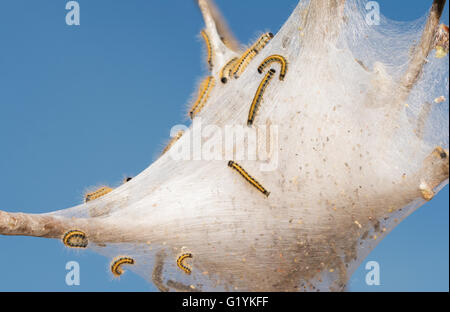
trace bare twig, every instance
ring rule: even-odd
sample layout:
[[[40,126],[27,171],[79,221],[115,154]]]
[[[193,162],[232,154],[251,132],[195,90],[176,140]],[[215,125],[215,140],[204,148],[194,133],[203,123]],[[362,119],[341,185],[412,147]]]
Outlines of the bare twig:
[[[426,59],[430,52],[434,47],[435,32],[438,26],[443,10],[445,6],[446,0],[434,0],[419,44],[415,48],[408,67],[404,75],[401,80],[400,102],[404,102],[408,96],[413,87],[420,78]]]
[[[212,3],[211,1],[205,0],[198,0],[198,5],[205,21],[206,29],[210,40],[213,58],[214,58],[213,71],[217,71],[232,57],[237,55],[236,51],[237,49],[237,41],[232,35],[216,7]]]
[[[225,20],[217,7],[213,1],[209,0],[208,4],[210,13],[215,22],[216,28],[219,35],[222,40],[227,47],[234,51],[238,51],[240,45],[238,41],[233,34]]]

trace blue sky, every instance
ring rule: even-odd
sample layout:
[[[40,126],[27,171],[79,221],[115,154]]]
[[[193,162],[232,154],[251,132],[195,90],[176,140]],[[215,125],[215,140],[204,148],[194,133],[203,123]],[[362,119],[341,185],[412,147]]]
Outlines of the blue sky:
[[[65,0],[1,0],[0,5],[0,191],[2,210],[38,213],[62,209],[80,203],[86,187],[102,184],[117,185],[125,175],[135,176],[150,164],[166,142],[172,125],[187,122],[184,116],[186,104],[198,81],[205,73],[202,42],[197,37],[204,24],[193,0],[131,0],[125,1],[79,0],[81,11],[81,26],[65,25]],[[449,190],[447,186],[438,196],[403,222],[376,247],[350,281],[349,290],[360,291],[449,291]],[[36,238],[0,236],[0,291],[154,291],[154,287],[135,274],[126,274],[118,281],[112,279],[108,271],[108,259],[88,251],[76,252],[64,248],[60,241]],[[247,0],[216,0],[239,41],[247,43],[261,31],[277,31],[296,5],[297,0]],[[418,18],[426,13],[432,1],[414,0],[379,1],[382,14],[392,19],[407,21]],[[68,287],[65,283],[65,263],[72,260],[79,261],[81,268],[81,286]],[[365,285],[365,263],[370,260],[379,261],[381,268],[381,286]],[[448,25],[448,4],[443,19]]]

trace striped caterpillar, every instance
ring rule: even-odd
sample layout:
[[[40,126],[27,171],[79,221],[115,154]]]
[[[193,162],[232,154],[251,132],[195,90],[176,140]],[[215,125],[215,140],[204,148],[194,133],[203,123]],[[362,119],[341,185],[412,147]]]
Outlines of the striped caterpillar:
[[[270,194],[263,186],[245,171],[240,165],[235,162],[230,160],[227,165],[237,171],[240,175],[261,192],[268,197]]]
[[[118,277],[124,273],[124,271],[121,266],[124,264],[128,264],[132,265],[136,263],[135,262],[133,258],[126,256],[120,256],[113,259],[113,261],[111,263],[111,271],[115,277]]]
[[[271,63],[276,62],[280,63],[281,67],[279,78],[279,80],[283,81],[286,74],[287,68],[287,64],[286,60],[283,56],[279,55],[272,55],[268,57],[260,64],[258,68],[258,72],[261,74],[267,66],[269,66]]]
[[[102,187],[97,190],[93,192],[89,193],[85,195],[85,201],[86,203],[92,200],[94,200],[107,194],[113,190],[112,188],[106,187]]]
[[[201,33],[202,38],[204,39],[207,51],[207,61],[209,68],[209,70],[212,70],[213,66],[212,55],[212,48],[210,40],[208,35],[205,30],[202,30]]]
[[[246,68],[250,62],[264,47],[273,37],[273,33],[265,33],[248,49],[244,52],[244,53],[235,64],[232,71],[233,76],[237,79],[243,72]]]
[[[238,60],[240,58],[234,57],[223,66],[220,72],[220,79],[223,84],[227,83],[229,77],[231,77],[233,67]]]
[[[183,262],[188,258],[192,258],[192,254],[190,253],[184,253],[180,255],[177,260],[177,266],[187,274],[191,274],[192,269],[187,265]]]
[[[232,76],[237,79],[242,73],[246,68],[250,62],[257,54],[254,50],[253,48],[249,48],[241,57],[238,61],[236,61],[232,71]]]
[[[261,82],[257,90],[250,107],[248,118],[247,125],[250,126],[252,125],[257,111],[258,109],[264,93],[266,89],[273,77],[276,72],[274,69],[270,69],[266,74],[264,78]]]
[[[67,232],[63,235],[62,241],[65,246],[72,248],[86,248],[88,245],[88,240],[86,235],[83,231],[77,230],[71,230]]]
[[[265,46],[274,36],[272,33],[269,32],[264,34],[254,43],[253,48],[257,54],[258,53],[265,47]]]
[[[201,111],[207,100],[211,91],[215,85],[215,81],[214,77],[210,76],[208,76],[202,83],[200,87],[197,99],[191,108],[190,112],[189,113],[192,120],[196,114]]]
[[[184,132],[185,131],[179,130],[173,138],[172,138],[164,149],[161,155],[164,155],[176,142],[180,139]]]

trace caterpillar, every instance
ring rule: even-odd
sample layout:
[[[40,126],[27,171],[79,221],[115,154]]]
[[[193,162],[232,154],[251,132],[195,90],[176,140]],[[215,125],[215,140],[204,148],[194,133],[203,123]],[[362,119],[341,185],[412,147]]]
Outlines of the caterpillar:
[[[270,69],[266,74],[264,78],[261,82],[258,88],[254,97],[249,111],[247,125],[250,126],[252,125],[257,111],[258,109],[264,93],[268,85],[276,72],[274,69]]]
[[[202,36],[205,42],[206,47],[207,51],[207,62],[209,66],[209,70],[212,70],[213,66],[212,55],[212,48],[210,40],[208,35],[205,30],[202,30],[201,32],[201,36]]]
[[[235,162],[231,160],[228,162],[228,166],[232,168],[237,171],[240,175],[261,192],[268,197],[270,194],[263,186],[246,172],[240,165]]]
[[[261,74],[267,66],[274,62],[276,62],[280,63],[281,67],[279,78],[279,80],[284,80],[284,78],[286,74],[287,68],[287,64],[286,60],[283,56],[279,55],[272,55],[268,57],[260,64],[258,68],[258,72]]]
[[[185,131],[179,130],[173,138],[172,138],[164,149],[162,153],[162,155],[166,153],[173,145],[176,142],[180,139],[184,132]]]
[[[254,43],[253,48],[256,52],[257,53],[259,53],[264,47],[274,36],[271,32],[269,32],[264,34]]]
[[[237,79],[242,73],[248,65],[250,62],[257,54],[253,48],[250,48],[236,61],[232,71],[232,76]]]
[[[235,64],[232,71],[233,76],[237,79],[242,73],[251,61],[263,48],[273,37],[273,33],[266,33],[261,36],[251,47],[244,52],[244,53]]]
[[[132,265],[136,263],[135,262],[133,258],[126,256],[120,256],[115,258],[114,258],[112,262],[111,263],[111,271],[115,277],[118,277],[124,273],[124,271],[121,267],[122,264],[128,264]]]
[[[229,77],[231,76],[231,72],[235,63],[235,62],[240,58],[234,57],[223,66],[220,72],[220,79],[223,84],[227,83],[227,77]]]
[[[177,260],[177,266],[181,269],[187,274],[190,274],[192,270],[190,267],[185,264],[184,263],[185,259],[190,258],[192,258],[192,254],[190,253],[184,253],[180,255]]]
[[[191,119],[199,112],[201,111],[207,100],[211,91],[215,85],[215,81],[214,77],[210,76],[208,76],[202,83],[200,87],[197,100],[195,102],[191,108],[190,112],[189,112]]]
[[[65,246],[72,248],[86,248],[88,244],[88,239],[86,235],[83,231],[77,230],[71,230],[67,232],[63,235],[62,241]]]
[[[107,194],[113,190],[112,188],[106,187],[102,187],[97,190],[93,192],[89,193],[85,195],[85,201],[86,203],[92,200],[94,200]]]

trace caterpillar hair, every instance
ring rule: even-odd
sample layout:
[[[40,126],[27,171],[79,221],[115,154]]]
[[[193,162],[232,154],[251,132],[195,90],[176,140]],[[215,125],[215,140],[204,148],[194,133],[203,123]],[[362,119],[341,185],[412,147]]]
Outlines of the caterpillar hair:
[[[287,64],[286,60],[283,56],[279,55],[273,55],[269,56],[262,62],[258,68],[258,72],[261,74],[265,69],[269,65],[274,62],[278,62],[281,66],[280,74],[279,76],[279,80],[284,80],[284,78],[286,74],[287,68]]]
[[[234,169],[252,185],[265,195],[268,197],[270,194],[263,186],[245,171],[240,165],[235,162],[230,160],[228,163],[228,166]]]
[[[247,125],[250,126],[252,125],[258,109],[262,100],[263,95],[265,91],[271,80],[276,72],[275,70],[271,69],[266,73],[266,74],[259,86],[254,97],[251,105],[249,111]]]

